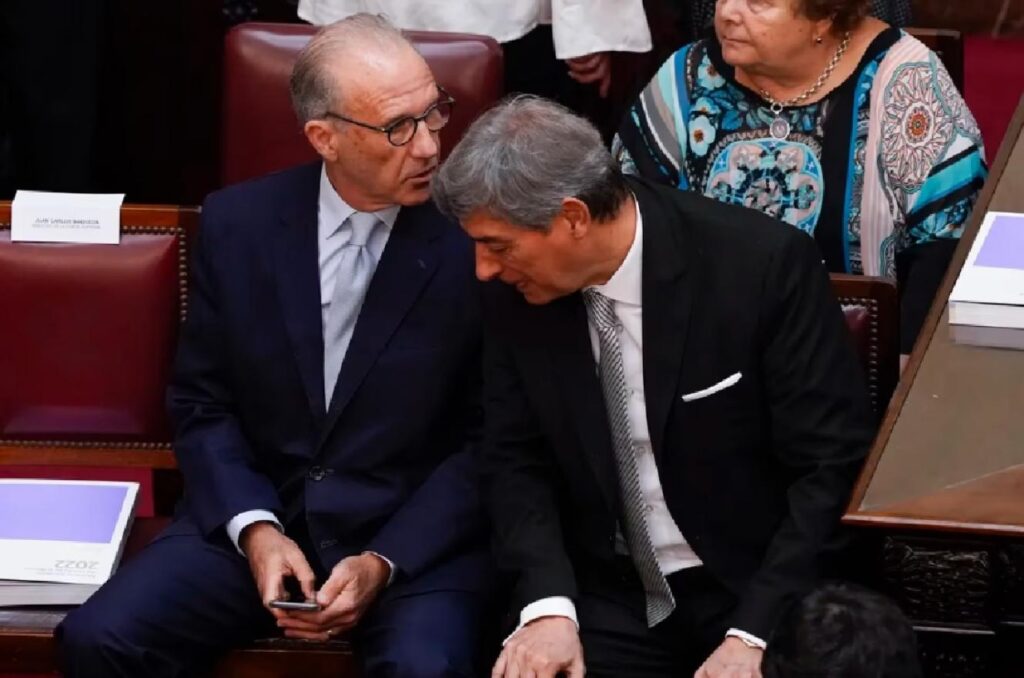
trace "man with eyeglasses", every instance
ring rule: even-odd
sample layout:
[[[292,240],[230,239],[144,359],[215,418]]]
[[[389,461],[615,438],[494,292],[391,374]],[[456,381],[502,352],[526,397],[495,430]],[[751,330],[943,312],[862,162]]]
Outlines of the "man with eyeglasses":
[[[185,498],[173,524],[57,629],[65,676],[188,676],[203,672],[226,649],[269,635],[325,642],[342,634],[355,639],[365,676],[477,677],[476,650],[491,572],[473,461],[479,406],[480,321],[471,242],[429,202],[429,187],[439,159],[438,131],[447,123],[454,102],[435,81],[427,65],[397,30],[378,17],[358,15],[321,29],[301,54],[292,73],[292,99],[306,136],[323,160],[224,189],[207,198],[194,254],[189,305],[168,400],[176,426],[175,452],[185,479]]]

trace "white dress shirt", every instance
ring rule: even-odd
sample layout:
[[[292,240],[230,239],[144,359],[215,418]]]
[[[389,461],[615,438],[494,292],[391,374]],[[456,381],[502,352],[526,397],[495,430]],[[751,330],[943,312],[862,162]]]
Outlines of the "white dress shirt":
[[[642,0],[305,0],[299,0],[297,16],[314,25],[324,25],[360,12],[385,15],[399,29],[472,33],[490,36],[502,43],[521,38],[540,24],[552,24],[556,57],[562,60],[605,51],[645,52],[651,50],[651,38]]]
[[[626,385],[629,391],[628,414],[632,436],[638,453],[636,460],[642,495],[646,506],[646,524],[661,573],[665,575],[703,564],[684,538],[667,506],[649,435],[643,375],[642,282],[643,224],[638,202],[634,200],[636,211],[636,227],[633,241],[621,265],[606,283],[592,288],[614,302],[614,312],[621,326],[619,337]],[[565,616],[578,623],[574,605],[568,597],[552,597],[539,600],[526,606],[520,614],[520,628],[531,621],[546,616]],[[589,334],[596,367],[600,359],[600,347],[597,329],[588,317]],[[764,641],[737,629],[731,629],[728,634],[739,637],[749,644],[764,648]]]
[[[337,280],[337,269],[342,250],[351,238],[351,229],[341,227],[355,210],[343,200],[331,184],[325,168],[321,170],[318,206],[318,255],[322,325],[322,333],[327,326],[327,317]],[[280,530],[284,531],[278,519],[270,510],[256,509],[240,513],[227,522],[226,530],[237,550],[244,555],[239,544],[240,535],[245,528],[256,522],[270,522]],[[367,247],[372,254],[375,262],[380,260],[399,212],[400,206],[393,206],[375,213],[381,222],[367,243]],[[394,564],[388,559],[376,554],[386,561],[394,575]],[[325,338],[324,346],[329,346]]]

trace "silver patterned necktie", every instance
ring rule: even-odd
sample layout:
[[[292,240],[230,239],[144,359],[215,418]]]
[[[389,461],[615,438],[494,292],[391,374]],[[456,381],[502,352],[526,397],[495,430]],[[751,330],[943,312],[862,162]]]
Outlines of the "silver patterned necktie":
[[[589,316],[597,332],[599,340],[599,373],[616,457],[625,535],[631,556],[646,593],[646,611],[648,626],[653,627],[671,614],[676,604],[667,580],[661,572],[649,534],[645,517],[645,502],[642,494],[634,444],[628,413],[628,396],[619,337],[619,323],[614,311],[614,301],[592,289],[587,289],[583,294]]]
[[[367,244],[379,223],[378,217],[371,213],[354,212],[345,220],[352,232],[349,241],[342,247],[324,334],[324,368],[325,404],[329,407],[342,364],[353,334],[357,319],[377,263]]]

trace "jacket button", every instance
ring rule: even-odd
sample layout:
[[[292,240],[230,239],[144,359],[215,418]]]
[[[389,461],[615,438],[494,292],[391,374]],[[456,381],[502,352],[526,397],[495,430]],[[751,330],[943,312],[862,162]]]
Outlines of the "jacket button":
[[[311,480],[316,481],[321,481],[326,477],[327,473],[322,467],[316,466],[312,466],[308,472],[308,476]]]

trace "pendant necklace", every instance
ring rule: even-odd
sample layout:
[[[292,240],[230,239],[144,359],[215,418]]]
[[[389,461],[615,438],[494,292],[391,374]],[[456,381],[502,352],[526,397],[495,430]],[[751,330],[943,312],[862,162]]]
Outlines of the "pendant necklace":
[[[768,109],[774,117],[769,127],[769,131],[772,137],[778,140],[786,140],[791,130],[790,122],[783,116],[783,108],[800,104],[820,89],[828,79],[838,64],[848,47],[851,37],[851,33],[847,31],[844,36],[836,51],[817,80],[806,90],[796,97],[783,101],[776,100],[766,89],[760,89],[759,94],[769,105]]]

